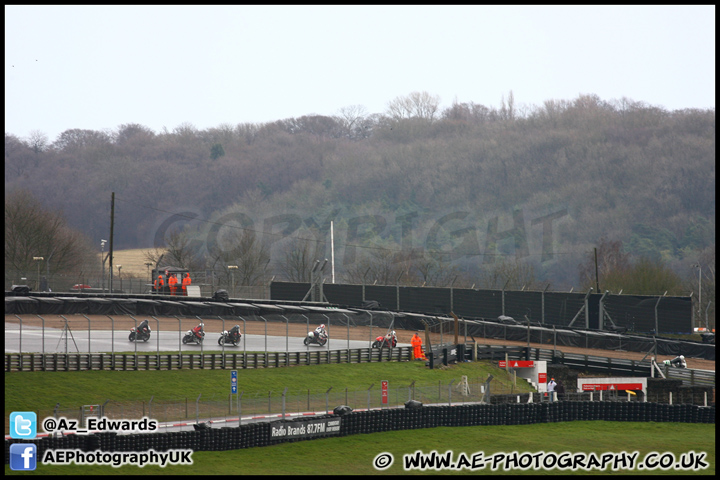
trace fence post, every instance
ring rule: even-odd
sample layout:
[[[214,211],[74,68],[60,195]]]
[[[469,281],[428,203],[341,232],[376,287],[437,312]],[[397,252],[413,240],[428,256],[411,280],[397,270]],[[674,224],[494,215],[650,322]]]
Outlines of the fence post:
[[[17,315],[13,315],[19,320],[19,353],[19,363],[20,371],[22,371],[22,318]]]
[[[155,395],[152,395],[149,401],[148,406],[148,417],[151,418],[152,418],[152,403],[154,396]]]
[[[286,414],[286,393],[288,389],[286,386],[282,394],[282,418],[284,421]]]
[[[160,363],[159,342],[159,338],[160,334],[159,321],[154,315],[150,317],[156,320],[156,330],[157,328],[156,337],[157,344],[156,353],[156,369],[160,370]]]
[[[286,316],[282,315],[278,315],[280,316],[286,320],[286,354],[285,358],[286,362],[286,366],[289,366],[289,320]],[[280,365],[276,365],[277,368]]]
[[[88,323],[88,353],[89,355],[92,351],[91,350],[91,324],[90,320],[86,315],[82,314],[81,315],[87,319]]]
[[[46,371],[45,347],[45,322],[44,318],[39,315],[35,315],[42,320],[42,371]]]
[[[368,312],[370,316],[370,324],[369,343],[368,348],[371,349],[372,347],[372,324],[373,320],[372,313],[368,311]]]
[[[241,426],[241,399],[244,393],[244,391],[242,391],[238,397],[238,415],[239,417],[238,422],[238,426]]]
[[[202,394],[199,394],[196,400],[196,423],[199,423],[199,401]]]
[[[350,360],[350,321],[348,316],[344,313],[341,315],[345,316],[347,324],[347,348],[348,352],[347,354],[348,358],[348,362],[346,363],[351,363]]]
[[[452,385],[455,381],[455,379],[453,379],[448,386],[448,403],[450,407],[452,405],[451,400],[451,391]]]
[[[326,344],[327,346],[327,350],[329,353],[330,349],[330,340],[331,336],[330,327],[330,319],[327,315],[323,313],[324,314],[320,314],[325,317],[327,322],[327,332],[328,340]]]
[[[334,387],[330,387],[326,392],[326,413],[329,413],[329,393],[332,389]]]
[[[367,391],[368,405],[368,411],[370,411],[371,407],[371,403],[370,390],[373,388],[374,384],[375,383],[371,384]]]

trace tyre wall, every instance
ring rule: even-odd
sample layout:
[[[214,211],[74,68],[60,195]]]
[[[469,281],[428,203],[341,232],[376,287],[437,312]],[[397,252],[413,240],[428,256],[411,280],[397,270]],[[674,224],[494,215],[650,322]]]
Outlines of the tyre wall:
[[[205,428],[193,431],[120,435],[109,433],[38,438],[31,440],[5,440],[5,463],[9,464],[9,448],[12,443],[35,443],[38,448],[38,458],[42,458],[47,449],[79,449],[84,451],[137,452],[150,450],[165,451],[172,449],[190,449],[194,451],[218,451],[267,446],[291,441],[400,430],[441,427],[512,425],[575,421],[599,421],[715,423],[715,405],[707,407],[684,404],[666,404],[635,402],[584,402],[565,401],[550,403],[498,404],[473,404],[450,406],[421,406],[417,408],[401,408],[365,411],[354,411],[341,416],[335,415],[317,416],[312,419],[340,419],[339,431],[289,438],[273,438],[271,431],[298,422],[290,420],[267,423],[248,424],[237,427]]]

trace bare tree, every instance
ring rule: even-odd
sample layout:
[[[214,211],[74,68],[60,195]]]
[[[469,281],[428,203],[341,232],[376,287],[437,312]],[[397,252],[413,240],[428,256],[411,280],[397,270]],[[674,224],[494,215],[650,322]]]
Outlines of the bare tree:
[[[325,243],[309,239],[294,238],[284,249],[284,257],[283,262],[278,265],[279,270],[283,273],[288,280],[294,282],[311,282],[311,273],[315,260],[322,259],[325,248]]]
[[[37,130],[32,130],[28,138],[28,143],[33,150],[36,155],[45,151],[49,144],[48,136],[44,132]]]
[[[422,92],[413,92],[404,97],[400,96],[389,102],[387,112],[389,116],[396,120],[414,118],[418,118],[433,123],[438,112],[440,100],[439,96],[430,94],[424,91]]]
[[[232,273],[236,283],[242,285],[257,285],[267,275],[270,256],[268,248],[257,237],[254,231],[241,229],[228,229],[221,233],[216,241],[208,247],[213,268],[218,265],[225,270],[225,274],[230,278],[230,272],[227,267],[231,265],[239,267]]]
[[[624,251],[622,241],[612,241],[602,237],[597,248],[597,273],[602,286],[603,280],[612,274],[616,276],[621,275],[630,270],[631,266],[630,261],[630,255]],[[586,289],[595,286],[596,282],[595,248],[594,250],[588,253],[584,262],[578,266],[580,279],[582,286]]]
[[[77,271],[86,268],[92,260],[88,254],[91,250],[89,242],[81,233],[68,227],[64,218],[61,214],[47,210],[28,191],[18,191],[6,196],[5,203],[5,262],[7,268],[27,277],[37,276],[38,261],[42,262],[41,270],[47,274],[51,271]],[[43,260],[34,260],[41,257]]]
[[[167,245],[164,249],[157,248],[150,250],[144,252],[145,259],[155,265],[162,257],[165,264],[187,269],[193,271],[198,271],[205,267],[205,259],[200,250],[200,244],[193,239],[187,232],[179,231],[173,231],[168,236],[166,241]]]

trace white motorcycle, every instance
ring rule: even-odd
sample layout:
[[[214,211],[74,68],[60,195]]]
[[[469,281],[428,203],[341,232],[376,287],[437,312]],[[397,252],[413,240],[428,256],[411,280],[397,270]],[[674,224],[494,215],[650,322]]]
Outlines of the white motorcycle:
[[[310,331],[304,340],[304,345],[316,344],[322,346],[323,346],[327,343],[328,337],[315,331]]]
[[[671,360],[664,360],[663,363],[665,365],[678,368],[687,368],[687,363],[686,365],[685,357],[681,355]]]

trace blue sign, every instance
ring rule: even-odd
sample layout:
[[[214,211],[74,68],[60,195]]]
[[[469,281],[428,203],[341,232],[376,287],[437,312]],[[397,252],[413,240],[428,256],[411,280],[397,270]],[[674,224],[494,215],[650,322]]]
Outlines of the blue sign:
[[[237,372],[238,371],[235,370],[231,371],[231,393],[233,394],[237,394]]]

